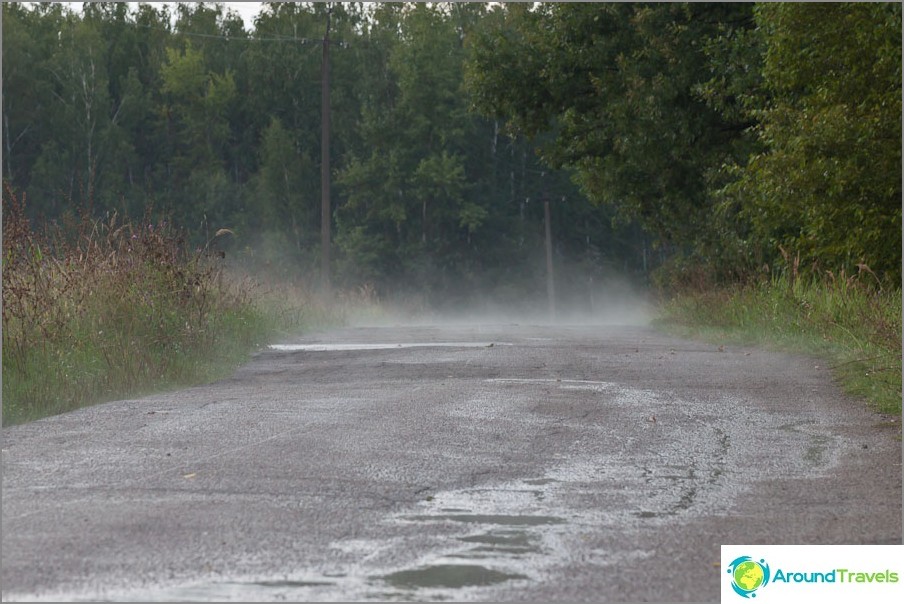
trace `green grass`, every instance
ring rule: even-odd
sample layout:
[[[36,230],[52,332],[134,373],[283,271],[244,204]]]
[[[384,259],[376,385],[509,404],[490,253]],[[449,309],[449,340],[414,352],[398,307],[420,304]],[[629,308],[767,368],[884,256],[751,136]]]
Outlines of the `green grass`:
[[[120,223],[115,216],[103,222],[82,218],[37,234],[25,218],[23,204],[7,189],[3,206],[3,319],[2,382],[3,425],[16,424],[102,402],[212,381],[227,376],[256,350],[275,339],[310,328],[342,323],[347,303],[325,305],[299,288],[269,286],[227,274],[221,257],[208,246],[200,250],[187,249],[185,235],[164,223]]]
[[[774,349],[817,356],[824,359],[845,391],[866,400],[878,412],[900,416],[902,399],[902,300],[900,288],[883,290],[865,281],[873,275],[849,277],[829,275],[824,279],[778,277],[766,282],[711,291],[682,293],[664,303],[657,324],[675,333],[713,340],[759,345]]]

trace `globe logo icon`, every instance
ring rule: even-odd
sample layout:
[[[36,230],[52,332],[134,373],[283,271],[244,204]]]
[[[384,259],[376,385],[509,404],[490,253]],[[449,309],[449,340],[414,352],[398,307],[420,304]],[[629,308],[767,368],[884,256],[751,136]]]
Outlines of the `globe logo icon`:
[[[751,598],[756,597],[755,591],[768,584],[770,577],[770,572],[768,564],[763,560],[756,561],[748,556],[740,556],[730,563],[727,571],[732,579],[732,589],[739,595],[745,598]]]

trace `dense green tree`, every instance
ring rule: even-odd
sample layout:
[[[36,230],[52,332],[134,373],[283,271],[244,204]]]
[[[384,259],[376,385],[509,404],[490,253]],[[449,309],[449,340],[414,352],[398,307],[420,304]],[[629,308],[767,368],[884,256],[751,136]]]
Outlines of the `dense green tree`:
[[[317,243],[320,233],[313,227],[319,220],[317,213],[319,198],[319,183],[309,178],[305,180],[304,176],[315,172],[315,162],[308,153],[298,153],[291,134],[282,124],[279,118],[274,117],[263,133],[260,148],[260,167],[256,174],[252,193],[257,201],[253,210],[244,222],[255,231],[270,235],[292,247],[300,254]]]
[[[695,89],[709,78],[704,42],[732,23],[745,23],[750,13],[750,5],[676,4],[619,4],[549,4],[503,8],[504,17],[495,28],[476,41],[467,79],[478,109],[507,121],[511,128],[533,137],[551,129],[555,134],[540,150],[550,166],[572,166],[582,190],[593,201],[611,206],[623,218],[636,218],[665,244],[687,245],[707,236],[707,219],[711,210],[706,184],[711,167],[729,155],[740,126],[700,100]]]
[[[331,141],[331,165],[339,165],[347,147],[357,142],[358,110],[354,91],[360,88],[362,72],[354,57],[361,49],[355,44],[361,7],[352,4],[306,5],[295,3],[266,3],[255,21],[255,29],[242,55],[243,70],[235,76],[243,100],[234,133],[240,149],[251,149],[238,158],[244,163],[240,172],[248,174],[243,191],[243,206],[238,223],[254,233],[255,245],[270,263],[277,262],[286,270],[309,272],[318,265],[320,233],[320,168],[322,40],[329,20],[330,25],[332,74],[330,87],[332,116]],[[340,199],[334,186],[332,193],[333,205],[339,205]]]
[[[44,141],[49,137],[51,130],[46,118],[51,100],[50,85],[45,66],[55,51],[57,37],[65,18],[61,5],[39,5],[30,11],[21,3],[3,4],[3,82],[4,86],[2,123],[3,137],[4,178],[21,186],[29,185],[31,173]]]
[[[838,4],[819,5],[767,4],[757,6],[756,19],[765,52],[762,71],[764,93],[747,102],[747,112],[760,123],[755,131],[762,150],[752,155],[744,166],[732,170],[737,180],[724,188],[725,204],[740,209],[741,217],[750,224],[749,252],[759,260],[774,261],[780,254],[799,255],[804,266],[853,270],[862,263],[898,281],[901,268],[901,5],[890,3]]]
[[[365,154],[353,156],[339,178],[349,198],[342,212],[339,242],[358,268],[373,277],[406,276],[416,283],[437,285],[461,271],[462,240],[479,228],[484,215],[476,205],[465,201],[466,179],[462,155],[469,118],[466,103],[459,91],[463,50],[460,37],[443,6],[418,5],[401,10],[391,7],[378,9],[369,34],[378,39],[387,29],[398,40],[391,44],[388,55],[373,54],[371,58],[387,62],[382,79],[371,80],[379,88],[362,101],[362,130]]]
[[[900,52],[901,10],[895,3],[846,5],[778,4],[748,5],[706,4],[547,4],[498,8],[494,26],[477,40],[467,74],[477,108],[506,121],[511,129],[531,135],[553,133],[540,152],[550,165],[573,166],[582,190],[591,200],[611,206],[619,216],[635,217],[663,243],[683,251],[716,275],[737,277],[766,262],[800,253],[805,265],[850,269],[861,261],[896,278],[900,273]]]
[[[227,116],[231,105],[236,99],[235,81],[231,72],[217,73],[208,70],[202,52],[188,43],[183,51],[168,48],[166,61],[161,70],[164,103],[160,109],[164,117],[170,153],[167,165],[169,191],[173,199],[181,199],[181,204],[173,208],[175,215],[181,222],[195,226],[199,224],[199,219],[212,219],[219,223],[227,219],[228,211],[232,209],[227,201],[234,195],[229,195],[224,153],[229,141],[230,130]]]
[[[551,199],[553,254],[561,288],[584,292],[616,272],[646,274],[651,267],[682,256],[717,278],[735,278],[780,256],[780,248],[827,269],[862,263],[893,278],[900,263],[900,5],[565,3],[514,4],[446,3],[264,3],[252,29],[219,3],[181,3],[169,8],[140,3],[87,2],[79,15],[56,3],[3,3],[4,91],[2,113],[3,178],[28,194],[30,214],[54,220],[80,206],[95,213],[164,211],[192,233],[193,243],[201,246],[222,226],[234,230],[236,247],[293,277],[315,276],[320,254],[321,56],[329,22],[333,255],[339,283],[371,282],[383,291],[402,290],[451,305],[478,291],[504,291],[514,301],[528,291],[545,294],[544,202]]]
[[[52,208],[53,199],[65,196],[86,204],[95,201],[99,192],[105,191],[104,182],[108,172],[117,172],[125,143],[118,127],[121,99],[111,99],[106,57],[107,47],[95,22],[68,15],[58,23],[56,48],[39,67],[47,74],[45,90],[49,93],[44,100],[52,102],[52,109],[42,116],[46,127],[53,133],[42,146],[34,165],[33,181],[37,184],[34,192]]]

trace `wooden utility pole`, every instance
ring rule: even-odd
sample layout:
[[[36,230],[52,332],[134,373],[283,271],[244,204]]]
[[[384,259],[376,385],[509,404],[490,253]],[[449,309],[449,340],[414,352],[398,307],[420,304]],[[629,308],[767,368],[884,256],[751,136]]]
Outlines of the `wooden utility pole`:
[[[545,231],[546,268],[547,278],[547,290],[550,320],[555,321],[556,317],[555,296],[553,258],[553,251],[551,231],[551,223],[550,200],[548,193],[544,186],[544,191],[542,199],[544,203]],[[541,176],[544,181],[546,175],[544,171]]]
[[[330,6],[327,12],[326,32],[323,39],[322,52],[322,129],[321,152],[322,156],[321,171],[321,293],[326,297],[331,297],[330,254],[330,238],[331,216],[330,187],[330,72],[329,46],[330,20],[332,7]]]
[[[546,264],[547,276],[547,289],[550,319],[554,321],[556,318],[555,297],[552,248],[550,207],[550,202],[548,197],[544,197],[545,231]]]

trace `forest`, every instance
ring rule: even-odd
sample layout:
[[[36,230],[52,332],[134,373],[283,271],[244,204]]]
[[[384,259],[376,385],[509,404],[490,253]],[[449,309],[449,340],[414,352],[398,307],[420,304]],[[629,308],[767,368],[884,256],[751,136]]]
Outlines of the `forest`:
[[[879,282],[901,287],[901,3],[499,3],[264,3],[252,29],[218,3],[185,3],[163,8],[141,3],[96,2],[75,13],[56,3],[3,3],[3,178],[11,190],[27,196],[26,212],[33,224],[55,224],[76,213],[177,224],[198,247],[217,233],[227,258],[286,279],[316,282],[321,259],[322,69],[324,38],[329,40],[331,272],[338,288],[366,284],[384,295],[416,292],[432,304],[458,304],[478,292],[507,301],[544,290],[544,202],[550,202],[554,259],[562,292],[618,276],[664,287],[739,282],[783,270],[869,272]]]

